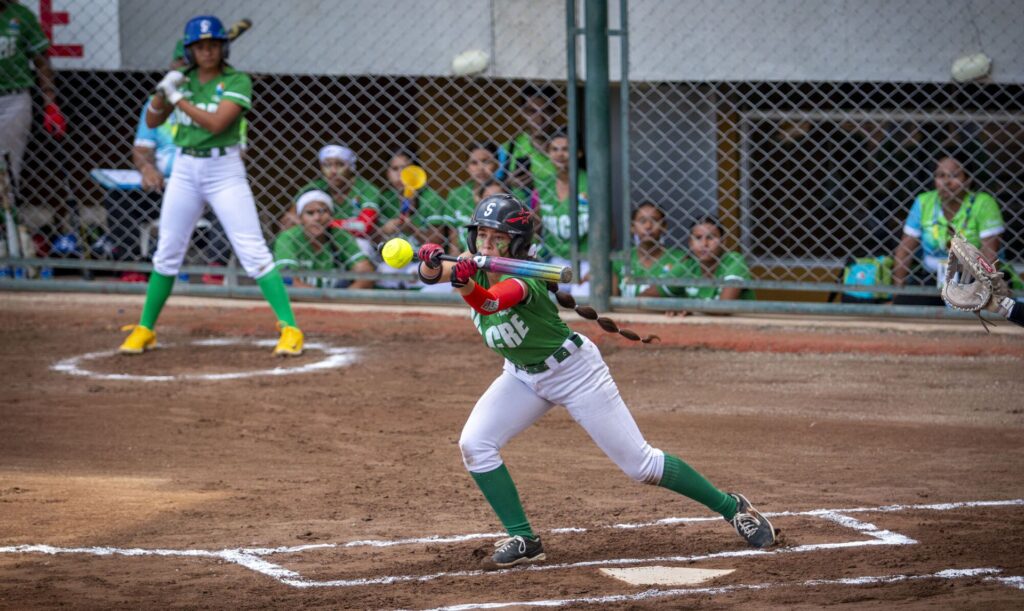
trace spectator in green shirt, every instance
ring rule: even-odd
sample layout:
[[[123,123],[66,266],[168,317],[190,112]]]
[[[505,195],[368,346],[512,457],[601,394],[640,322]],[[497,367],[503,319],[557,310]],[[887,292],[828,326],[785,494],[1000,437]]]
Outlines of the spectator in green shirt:
[[[691,253],[682,263],[684,277],[695,278],[727,280],[751,280],[752,276],[742,254],[724,250],[722,229],[714,218],[704,217],[695,222],[690,229],[689,246]],[[690,298],[716,300],[755,299],[753,290],[736,287],[685,287],[685,296]]]
[[[546,153],[547,144],[558,128],[559,108],[556,101],[558,94],[557,90],[549,85],[539,86],[532,84],[527,84],[520,90],[519,99],[520,104],[519,115],[525,123],[525,130],[499,150],[499,171],[496,178],[503,181],[517,193],[528,199],[536,181],[552,180],[557,171]]]
[[[332,286],[330,278],[300,276],[303,271],[329,271],[339,268],[359,272],[374,272],[374,266],[362,251],[352,236],[343,229],[330,226],[333,206],[330,195],[320,190],[311,190],[301,195],[296,204],[296,213],[300,223],[280,233],[274,243],[274,257],[279,268],[293,273],[285,282],[292,286],[310,288],[342,288],[346,286],[353,288],[373,288],[373,280],[338,281]]]
[[[665,212],[654,203],[646,202],[635,207],[631,216],[631,229],[634,241],[634,248],[631,253],[630,272],[632,276],[654,278],[680,278],[685,277],[686,270],[683,263],[687,257],[686,252],[680,249],[664,246],[663,239],[667,229]],[[683,287],[652,284],[625,284],[624,279],[624,264],[621,260],[612,263],[613,277],[612,288],[613,294],[631,297],[675,297],[686,296]],[[674,316],[675,311],[665,313]]]
[[[389,161],[386,173],[388,185],[382,192],[380,203],[381,217],[380,242],[385,241],[391,237],[402,236],[417,244],[440,241],[440,229],[427,223],[426,219],[441,214],[445,208],[444,200],[430,187],[425,186],[416,191],[409,197],[405,197],[405,188],[401,176],[403,170],[411,165],[419,165],[414,154],[407,150],[400,150],[392,155]]]
[[[321,177],[305,185],[295,196],[296,203],[301,195],[312,190],[319,190],[329,194],[332,201],[334,219],[332,226],[346,230],[354,237],[365,254],[371,258],[377,256],[374,241],[378,237],[377,230],[380,215],[381,191],[370,182],[357,175],[357,156],[351,148],[338,144],[328,144],[319,150],[318,159]]]
[[[470,220],[476,205],[482,198],[482,192],[490,183],[497,183],[494,177],[498,168],[497,155],[498,147],[492,142],[475,142],[469,146],[466,167],[470,180],[449,192],[445,209],[442,214],[426,219],[428,224],[441,227],[446,242],[437,242],[445,246],[449,254],[459,255],[465,248],[466,244],[462,229]]]

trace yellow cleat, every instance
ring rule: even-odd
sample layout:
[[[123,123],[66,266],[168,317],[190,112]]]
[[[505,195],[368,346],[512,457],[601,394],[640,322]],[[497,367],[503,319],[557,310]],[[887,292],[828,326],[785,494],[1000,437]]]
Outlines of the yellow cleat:
[[[141,354],[147,350],[155,349],[157,345],[155,332],[141,325],[135,325],[131,333],[119,348],[119,353],[131,355],[136,354]]]
[[[273,354],[277,356],[298,356],[302,354],[303,348],[304,335],[297,327],[291,326],[281,326],[281,335]]]

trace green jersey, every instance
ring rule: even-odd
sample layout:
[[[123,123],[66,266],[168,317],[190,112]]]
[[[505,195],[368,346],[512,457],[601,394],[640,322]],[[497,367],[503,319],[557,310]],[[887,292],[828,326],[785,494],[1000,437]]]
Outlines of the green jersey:
[[[0,12],[0,96],[10,91],[32,87],[35,80],[31,65],[31,58],[47,50],[50,44],[34,14],[21,4],[11,3]]]
[[[426,223],[426,219],[443,213],[445,206],[444,201],[432,188],[426,187],[417,192],[416,212],[412,217],[414,224],[421,227]],[[380,201],[380,214],[385,219],[397,218],[401,214],[402,203],[399,194],[391,189],[386,189],[382,194]]]
[[[690,276],[684,263],[688,255],[682,250],[674,248],[665,248],[661,255],[649,268],[642,265],[637,251],[633,250],[631,257],[630,271],[633,276],[640,277],[665,278],[685,278]],[[613,261],[612,269],[618,280],[621,295],[627,297],[636,297],[652,285],[625,284],[624,279],[624,263],[620,261]],[[673,286],[653,285],[657,287],[659,294],[665,297],[675,297],[686,296],[684,286]]]
[[[447,225],[453,227],[457,230],[460,246],[467,246],[464,226],[471,220],[475,207],[474,191],[479,185],[471,181],[450,191],[445,208],[442,213],[435,216],[430,216],[426,220],[429,225]]]
[[[177,124],[173,141],[177,147],[205,150],[238,145],[243,141],[246,125],[245,114],[251,107],[252,84],[249,76],[225,64],[222,74],[204,83],[199,82],[198,69],[194,68],[186,71],[184,83],[179,88],[187,100],[200,109],[212,113],[216,111],[221,101],[229,101],[242,107],[242,111],[231,125],[219,134],[213,134],[193,122],[191,118],[180,109],[175,109]]]
[[[569,259],[571,254],[571,223],[568,198],[559,201],[557,194],[556,179],[553,175],[550,180],[535,182],[540,203],[539,208],[544,227],[543,243],[545,255]],[[579,241],[578,252],[587,253],[587,233],[589,220],[588,205],[586,195],[588,184],[586,171],[580,170],[578,174],[577,192],[578,196],[578,225]]]
[[[554,181],[557,171],[545,152],[535,148],[529,134],[521,133],[504,147],[509,156],[508,163],[508,172],[513,173],[520,158],[530,158],[530,170],[535,184],[545,181]]]
[[[725,280],[748,280],[752,278],[748,267],[742,255],[736,252],[726,252],[722,257],[715,271],[715,278]],[[685,287],[685,296],[691,298],[716,300],[720,298],[722,287]],[[693,278],[703,278],[701,263],[689,255],[682,263],[684,270],[684,277]],[[754,292],[745,288],[740,295],[740,299],[755,299]]]
[[[558,349],[572,333],[559,316],[555,303],[549,298],[546,283],[542,280],[519,278],[527,287],[527,296],[516,306],[485,316],[474,310],[472,315],[474,324],[482,336],[487,346],[512,363],[525,367],[541,363]],[[486,273],[479,270],[473,279],[484,288],[490,288]],[[503,275],[500,280],[512,277]]]
[[[351,188],[344,201],[333,200],[334,218],[349,218],[357,216],[363,209],[368,208],[379,211],[382,198],[380,190],[370,182],[360,177],[356,177]],[[334,197],[326,179],[321,178],[313,181],[304,186],[295,196],[295,202],[305,193],[312,190],[320,190]]]
[[[367,259],[353,237],[343,230],[335,228],[328,228],[328,241],[315,248],[300,225],[290,228],[279,234],[274,243],[274,257],[279,268],[300,271],[306,270],[327,271],[340,268],[351,269],[355,263]],[[308,284],[322,289],[331,279],[320,277],[310,277],[302,279]]]

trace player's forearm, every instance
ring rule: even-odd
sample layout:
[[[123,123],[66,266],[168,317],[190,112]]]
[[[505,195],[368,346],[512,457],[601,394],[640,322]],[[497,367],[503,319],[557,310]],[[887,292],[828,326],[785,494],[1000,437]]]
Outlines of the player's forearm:
[[[982,239],[981,248],[982,254],[987,261],[993,262],[998,260],[998,253],[1000,245],[1000,236],[998,235]]]
[[[173,111],[173,106],[160,95],[155,95],[151,99],[145,115],[146,125],[150,128],[154,128],[158,127],[164,123]]]
[[[234,121],[238,117],[238,112],[232,112],[225,108],[220,108],[213,113],[202,110],[187,100],[180,100],[175,106],[191,118],[193,122],[212,134],[217,135],[225,131]],[[221,104],[223,107],[229,103],[223,102]]]
[[[41,92],[44,105],[52,104],[56,104],[56,92],[52,68],[48,57],[44,54],[38,54],[33,59],[36,70],[38,84]]]
[[[156,170],[155,148],[150,148],[138,146],[134,146],[132,150],[132,157],[133,165],[141,172],[145,172],[149,170]]]
[[[912,245],[908,240],[907,235],[903,237],[894,254],[894,263],[892,275],[893,284],[896,286],[903,286],[906,278],[909,273],[909,266],[910,262],[916,242]]]

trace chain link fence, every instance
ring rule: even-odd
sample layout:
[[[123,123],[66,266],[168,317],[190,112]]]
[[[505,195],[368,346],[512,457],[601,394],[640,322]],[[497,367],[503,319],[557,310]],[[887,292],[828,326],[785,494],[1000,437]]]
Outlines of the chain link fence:
[[[627,9],[626,63],[612,43],[611,74],[628,76],[628,109],[612,98],[616,134],[629,136],[625,155],[612,151],[614,167],[628,169],[628,198],[614,197],[616,262],[616,290],[627,296],[646,285],[650,271],[631,264],[644,240],[631,233],[630,212],[645,201],[657,205],[668,219],[659,244],[695,261],[690,227],[704,217],[718,223],[722,245],[714,260],[731,251],[741,255],[760,300],[796,283],[826,291],[851,257],[892,256],[916,194],[934,189],[933,164],[940,150],[954,150],[971,170],[972,188],[993,194],[1005,221],[998,253],[1019,268],[1024,265],[1024,91],[1023,8],[1013,1],[955,2],[942,11],[925,2],[783,1],[769,5],[739,0],[712,3],[635,0],[609,6],[613,30]],[[213,8],[226,26],[248,17],[253,27],[231,43],[230,63],[253,78],[253,108],[248,114],[243,158],[270,249],[282,233],[303,225],[294,207],[300,191],[326,175],[317,153],[331,143],[352,149],[351,175],[327,181],[336,219],[356,218],[368,202],[380,210],[370,244],[397,233],[417,240],[446,239],[455,253],[463,247],[459,228],[486,189],[512,189],[543,214],[540,256],[568,259],[571,252],[567,195],[568,137],[567,91],[567,6],[564,2],[437,0],[412,6],[403,1],[223,1]],[[57,140],[41,129],[43,100],[38,85],[6,88],[31,102],[31,125],[12,194],[22,232],[19,249],[33,264],[3,266],[1,274],[125,283],[144,280],[159,224],[160,192],[139,188],[138,169],[157,157],[151,136],[136,137],[143,106],[172,61],[185,21],[212,9],[205,1],[36,0],[23,2],[40,20],[51,45],[58,105],[68,121],[67,135]],[[200,220],[180,283],[224,286],[237,270],[225,232],[210,212]],[[325,269],[311,259],[293,270],[295,287],[341,287],[354,278],[369,278],[382,288],[420,288],[409,273],[354,272],[335,257]],[[994,60],[989,75],[962,84],[951,79],[950,67],[958,57],[981,53]],[[405,214],[399,170],[410,163],[423,167],[428,179]],[[690,270],[717,294],[727,280],[698,265]],[[586,159],[580,155],[579,202],[587,204]],[[580,117],[576,139],[582,144],[586,117]],[[679,290],[687,283],[679,278],[664,281]],[[692,298],[699,285],[673,294]],[[809,293],[786,293],[783,298],[806,299]],[[587,230],[584,205],[579,228]]]

